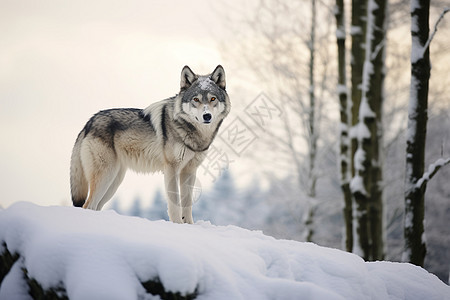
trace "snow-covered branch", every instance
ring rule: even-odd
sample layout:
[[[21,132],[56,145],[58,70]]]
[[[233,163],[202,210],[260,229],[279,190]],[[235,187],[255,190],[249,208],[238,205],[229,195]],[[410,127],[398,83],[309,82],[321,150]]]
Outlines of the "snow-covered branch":
[[[429,47],[429,46],[433,39],[437,31],[439,23],[441,22],[444,17],[446,13],[450,11],[450,7],[445,7],[447,8],[444,8],[441,14],[435,24],[433,32],[432,32],[423,48],[422,53],[422,58],[424,54]]]
[[[429,166],[428,171],[424,173],[422,177],[418,180],[415,187],[419,189],[422,189],[433,177],[439,170],[442,167],[448,164],[450,164],[450,158],[445,159],[441,158]]]
[[[374,60],[381,50],[384,50],[382,49],[386,46],[385,43],[386,45],[386,40],[384,39],[383,41],[376,46],[371,56],[371,59]]]

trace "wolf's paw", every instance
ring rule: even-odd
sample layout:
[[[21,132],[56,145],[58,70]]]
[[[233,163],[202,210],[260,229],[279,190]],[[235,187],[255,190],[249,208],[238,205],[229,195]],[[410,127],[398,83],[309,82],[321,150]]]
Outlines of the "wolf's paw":
[[[194,223],[193,220],[192,216],[187,217],[184,216],[182,217],[183,223],[192,224]]]

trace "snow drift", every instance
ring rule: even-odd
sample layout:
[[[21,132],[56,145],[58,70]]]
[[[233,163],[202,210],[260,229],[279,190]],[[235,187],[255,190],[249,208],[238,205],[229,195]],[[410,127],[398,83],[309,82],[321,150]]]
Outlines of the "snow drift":
[[[358,256],[338,250],[318,246],[314,244],[275,239],[259,232],[246,230],[233,226],[215,226],[199,220],[195,225],[177,224],[165,221],[150,221],[142,218],[122,216],[112,211],[99,212],[69,207],[42,207],[27,203],[18,203],[0,212],[0,255],[16,254],[11,268],[1,271],[6,274],[0,286],[0,299],[30,299],[28,292],[30,279],[36,282],[45,290],[52,290],[71,299],[164,299],[161,293],[152,293],[145,282],[160,284],[165,293],[199,299],[396,299],[450,299],[450,287],[423,269],[409,264],[384,262],[365,262]]]

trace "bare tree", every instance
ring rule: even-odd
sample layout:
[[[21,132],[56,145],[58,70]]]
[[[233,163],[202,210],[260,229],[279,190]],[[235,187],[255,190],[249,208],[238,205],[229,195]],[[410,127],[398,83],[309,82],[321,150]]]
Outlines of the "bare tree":
[[[350,33],[352,37],[351,52],[351,126],[350,138],[351,136],[351,153],[350,158],[352,182],[355,182],[356,171],[354,158],[358,147],[357,135],[355,129],[359,122],[359,112],[362,94],[361,93],[362,79],[365,51],[366,22],[367,18],[367,0],[352,0],[351,15],[351,26]],[[368,248],[368,242],[360,241],[359,237],[364,237],[364,232],[367,232],[366,224],[367,216],[364,202],[359,202],[352,200],[354,208],[352,211],[352,238],[353,244],[351,247],[352,251],[363,256],[362,249]],[[358,210],[357,214],[359,217],[356,221],[353,210]],[[350,186],[353,200],[355,187]]]
[[[315,60],[316,50],[315,46],[317,21],[316,18],[317,13],[316,0],[311,0],[311,20],[309,46],[310,59],[309,60],[309,98],[308,127],[308,141],[309,145],[308,158],[308,174],[309,174],[307,186],[307,196],[310,198],[315,198],[316,194],[317,172],[315,167],[317,150],[317,141],[316,120],[315,116],[317,108],[316,105],[315,86],[316,82],[314,74],[315,74]],[[305,240],[308,242],[312,242],[314,233],[314,223],[315,206],[313,202],[309,201],[307,209],[307,213],[305,218],[306,236]]]
[[[424,225],[425,203],[424,198],[426,187],[428,182],[442,166],[450,163],[450,159],[440,159],[430,166],[428,172],[424,172],[425,146],[428,116],[428,91],[431,66],[429,50],[431,41],[437,29],[437,25],[449,9],[444,10],[436,24],[434,33],[429,37],[429,22],[430,0],[411,0],[411,35],[412,39],[411,62],[411,83],[408,119],[406,157],[405,192],[405,204],[404,229],[405,245],[402,260],[418,265],[423,266],[426,253],[426,245],[424,236]]]
[[[365,19],[364,59],[362,65],[362,77],[355,73],[356,78],[351,89],[357,94],[352,94],[353,104],[352,117],[354,142],[352,144],[352,149],[354,168],[353,176],[350,186],[355,201],[356,209],[354,216],[354,236],[353,251],[368,260],[379,259],[383,258],[382,194],[381,188],[382,174],[382,165],[380,159],[380,149],[382,137],[381,123],[384,81],[384,71],[386,24],[386,16],[387,0],[369,0],[354,3],[353,10],[359,10],[361,6],[366,8]],[[354,47],[362,47],[358,42]],[[361,65],[360,60],[357,67]]]
[[[351,105],[349,103],[346,73],[346,48],[345,43],[346,39],[345,18],[345,9],[343,0],[336,0],[336,5],[334,10],[336,21],[336,33],[338,56],[338,88],[337,88],[340,106],[340,151],[339,155],[340,175],[340,183],[344,198],[344,212],[343,210],[345,226],[345,249],[350,252],[352,251],[353,242],[352,213],[352,197],[350,187],[351,170],[350,141],[349,137],[350,117],[350,109]]]
[[[309,158],[309,172],[312,176],[310,178],[308,185],[308,196],[315,197],[316,193],[316,188],[317,176],[314,175],[315,169],[317,146],[316,117],[315,119],[316,107],[315,86],[316,82],[314,74],[315,72],[315,60],[316,50],[315,46],[317,21],[316,18],[317,13],[316,0],[311,0],[311,20],[309,46],[310,57],[309,64],[309,97],[308,132],[310,145],[309,146],[310,150],[308,154]]]
[[[236,58],[251,71],[252,77],[257,78],[270,100],[283,110],[283,116],[279,125],[265,130],[264,135],[259,136],[258,142],[277,151],[277,164],[283,163],[290,169],[303,193],[294,201],[303,201],[305,210],[301,217],[304,227],[306,240],[313,241],[314,227],[314,216],[317,205],[316,192],[318,179],[323,176],[318,163],[322,154],[332,148],[333,143],[323,143],[324,147],[320,148],[323,105],[331,93],[330,75],[328,46],[332,23],[317,21],[332,12],[324,3],[316,0],[302,1],[272,1],[260,0],[253,9],[241,15],[242,20],[229,21],[228,24],[239,24],[238,30],[234,33],[236,37],[245,33],[248,37],[240,39],[239,45],[233,45],[233,49],[226,45],[228,55],[232,55],[235,62]],[[305,12],[305,3],[309,5]]]

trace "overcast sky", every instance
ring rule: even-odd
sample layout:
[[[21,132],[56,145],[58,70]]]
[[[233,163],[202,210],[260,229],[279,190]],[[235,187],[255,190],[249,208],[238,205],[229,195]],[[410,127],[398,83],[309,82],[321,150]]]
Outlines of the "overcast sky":
[[[217,41],[224,34],[216,19],[216,12],[206,0],[184,1],[150,1],[146,0],[124,1],[32,1],[2,0],[0,4],[0,164],[1,206],[6,207],[16,201],[31,201],[43,205],[60,204],[70,205],[69,174],[70,155],[77,135],[91,115],[102,109],[117,107],[146,107],[151,103],[175,95],[179,90],[179,78],[182,67],[187,64],[198,73],[209,73],[219,64],[223,63],[216,47]],[[136,195],[147,198],[152,196],[157,186],[162,187],[162,175],[137,176],[130,171],[117,193],[117,197],[130,198]]]
[[[227,87],[233,107],[219,134],[237,121],[254,122],[240,117],[248,103],[257,103],[258,97],[266,92],[267,86],[252,82],[252,78],[239,80],[236,72],[224,61],[218,48],[221,42],[233,46],[232,26],[223,22],[223,16],[234,16],[230,10],[237,8],[249,12],[253,11],[250,1],[227,0],[222,2],[202,0],[176,1],[133,0],[127,1],[98,0],[94,1],[0,0],[0,140],[0,206],[6,207],[17,201],[30,201],[43,205],[71,205],[69,182],[70,157],[76,137],[90,117],[99,110],[117,107],[131,107],[144,108],[152,103],[175,95],[179,90],[180,71],[187,64],[196,72],[202,74],[210,73],[219,63],[224,66],[227,78]],[[115,196],[126,207],[137,195],[148,203],[158,188],[163,190],[163,175],[138,175],[129,171]],[[435,74],[448,74],[447,55],[433,57],[433,74],[430,85],[432,90],[438,90],[433,85],[435,80],[440,86],[446,77]],[[232,170],[244,169],[249,181],[256,174],[255,165],[248,166],[242,157],[228,149],[233,159],[229,165]],[[205,189],[213,183],[206,169],[199,174],[199,185]],[[260,152],[264,159],[270,161],[269,151],[277,158],[272,148],[265,152],[253,145],[247,152]],[[434,43],[445,42],[445,25],[436,36]],[[245,175],[239,174],[238,183],[246,182]],[[220,145],[221,141],[218,137],[213,145]],[[443,97],[439,100],[448,103],[448,99]],[[395,55],[387,59],[396,60]],[[386,87],[393,82],[387,80]]]

